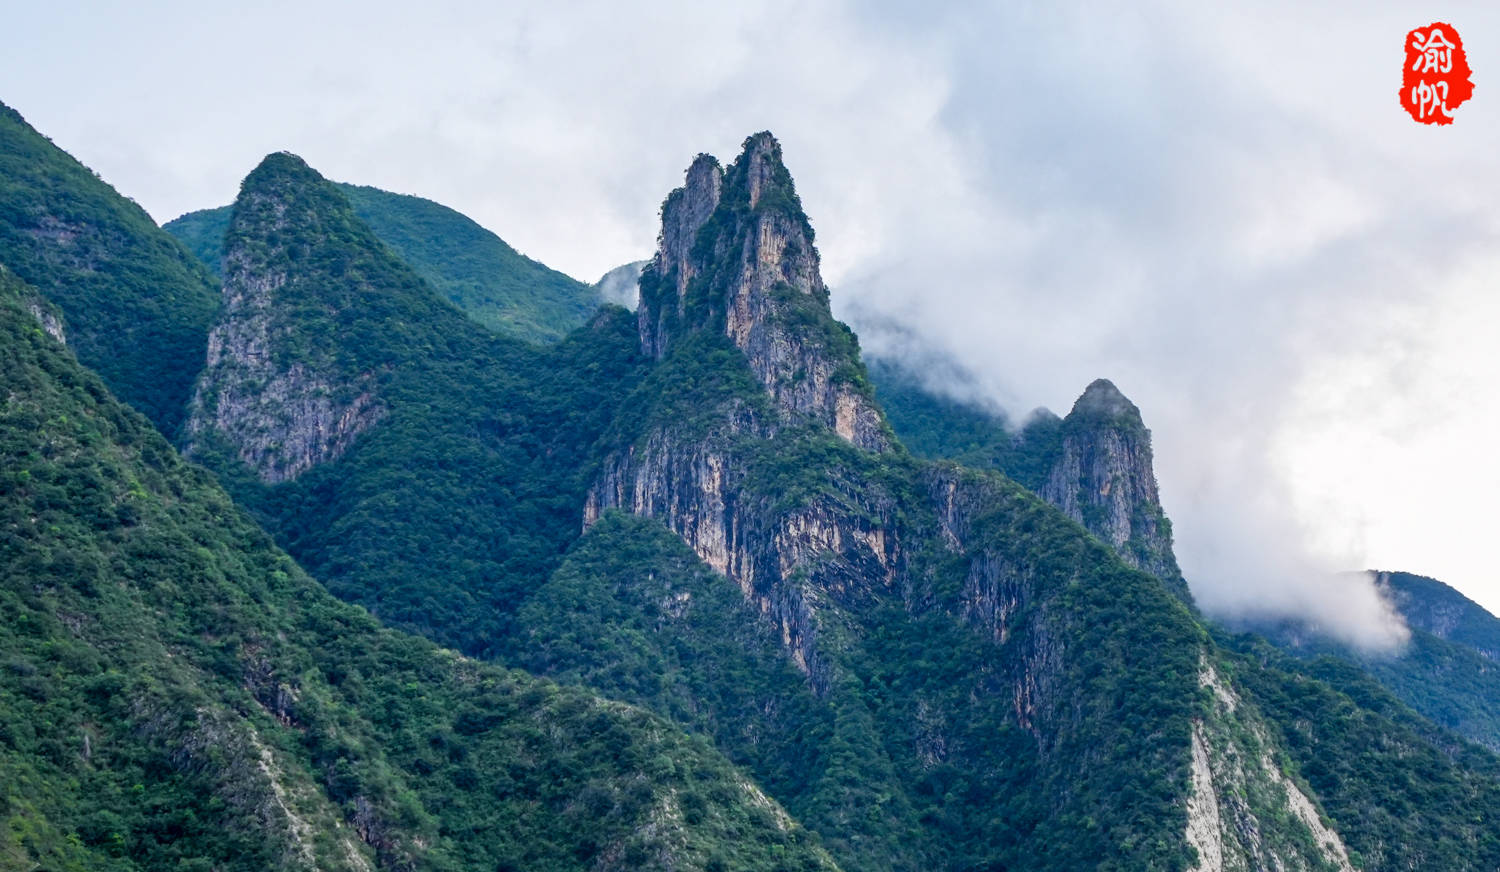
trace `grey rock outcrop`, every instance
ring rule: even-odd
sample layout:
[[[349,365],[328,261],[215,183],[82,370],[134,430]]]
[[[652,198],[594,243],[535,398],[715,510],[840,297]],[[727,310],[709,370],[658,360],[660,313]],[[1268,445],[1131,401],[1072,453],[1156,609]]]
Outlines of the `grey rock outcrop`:
[[[742,155],[726,170],[710,155],[699,155],[687,171],[685,185],[671,193],[663,204],[658,252],[641,276],[638,316],[643,352],[660,360],[687,331],[710,330],[723,333],[745,354],[752,370],[787,421],[819,421],[862,450],[881,451],[892,446],[889,431],[871,396],[852,331],[832,318],[811,226],[802,210],[776,140],[767,132],[747,138]]]
[[[66,337],[63,322],[59,313],[55,308],[38,298],[26,300],[27,309],[36,319],[46,333],[59,342],[66,345]]]
[[[858,510],[838,499],[820,500],[793,511],[779,511],[774,499],[745,486],[746,461],[730,439],[694,440],[672,431],[662,431],[608,459],[586,499],[584,525],[591,526],[605,509],[621,508],[640,516],[657,518],[675,532],[711,567],[738,585],[744,595],[776,629],[792,660],[820,694],[828,689],[830,677],[817,643],[825,606],[837,610],[843,600],[869,596],[873,589],[896,589],[905,567],[899,540],[890,530],[894,507],[879,500]]]
[[[222,441],[266,483],[291,480],[313,466],[341,456],[359,435],[383,416],[386,411],[376,395],[373,372],[350,372],[336,361],[333,350],[310,343],[290,310],[299,300],[292,299],[306,288],[292,286],[295,262],[307,256],[298,238],[323,224],[316,200],[309,203],[302,195],[302,187],[326,183],[294,155],[272,155],[248,178],[234,209],[224,256],[221,314],[209,335],[206,364],[195,387],[187,425],[188,453],[200,452],[209,438]]]
[[[1150,435],[1137,408],[1109,380],[1099,379],[1089,385],[1064,421],[1061,449],[1039,494],[1113,547],[1129,565],[1159,577],[1186,600],[1190,596],[1173,553],[1171,526],[1161,506],[1153,463]]]

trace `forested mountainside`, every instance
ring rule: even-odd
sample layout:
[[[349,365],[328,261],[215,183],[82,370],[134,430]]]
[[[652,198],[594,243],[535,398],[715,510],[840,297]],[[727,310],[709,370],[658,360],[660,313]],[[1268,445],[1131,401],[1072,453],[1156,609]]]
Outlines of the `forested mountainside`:
[[[1150,477],[1149,433],[1144,433],[1138,410],[1121,396],[1111,402],[1124,402],[1116,427],[1107,428],[1105,440],[1074,436],[1083,444],[1104,444],[1119,459],[1103,463],[1113,474],[1080,481],[1080,495],[1112,489],[1115,495],[1140,493],[1133,516],[1138,528],[1160,532],[1144,540],[1153,544],[1145,548],[1119,533],[1129,525],[1106,522],[1122,516],[1118,504],[1108,513],[1088,507],[1086,498],[1070,503],[1058,483],[1074,479],[1062,459],[1068,431],[1086,434],[1077,406],[1066,420],[1040,409],[1023,426],[1014,427],[1001,412],[959,401],[925,387],[917,373],[892,360],[878,360],[871,366],[883,408],[886,408],[895,431],[919,455],[954,459],[974,467],[1000,469],[1059,506],[1125,555],[1133,552],[1166,577],[1180,576],[1170,558],[1170,527]],[[1232,629],[1256,633],[1299,658],[1332,657],[1356,666],[1427,718],[1493,750],[1500,750],[1500,620],[1441,582],[1404,573],[1376,573],[1377,584],[1413,631],[1410,642],[1397,652],[1366,652],[1334,640],[1320,629],[1299,621],[1235,623]],[[1079,400],[1110,393],[1097,382]],[[1124,445],[1112,444],[1107,431],[1114,428]]]
[[[292,155],[271,155],[245,180],[226,239],[224,301],[194,400],[191,452],[221,474],[299,561],[337,595],[367,606],[384,619],[475,655],[493,654],[525,593],[545,579],[579,530],[589,449],[644,369],[629,313],[611,306],[564,342],[544,347],[493,334],[445,303],[358,219],[343,192]]]
[[[47,290],[14,286],[2,347],[16,374],[4,411],[7,595],[18,604],[5,629],[0,761],[17,774],[5,796],[10,854],[78,868],[260,868],[281,865],[405,868],[1083,869],[1491,869],[1500,867],[1500,767],[1495,756],[1424,719],[1347,663],[1294,658],[1260,640],[1208,628],[1193,609],[1175,567],[1140,412],[1107,381],[1090,385],[1067,418],[1037,418],[1029,445],[908,395],[929,421],[927,448],[883,380],[871,381],[852,331],[832,318],[813,233],[775,139],[757,133],[729,166],[701,154],[663,206],[658,252],[640,274],[638,311],[607,306],[560,342],[543,346],[485,329],[463,314],[361,216],[350,195],[289,154],[271,155],[247,177],[222,233],[222,289],[182,413],[182,441],[236,500],[110,399],[48,332],[63,326]],[[971,439],[969,465],[930,459],[955,439]],[[114,669],[123,683],[100,692],[84,678]],[[378,626],[378,619],[460,651]]]
[[[32,128],[14,110],[0,102],[0,261],[50,300],[61,312],[60,326],[82,362],[100,374],[119,397],[147,415],[161,431],[174,437],[182,422],[189,392],[203,359],[208,326],[218,305],[217,283],[199,261],[142,210]]]
[[[644,711],[462,657],[417,638],[381,628],[364,610],[338,602],[302,572],[200,469],[183,462],[145,420],[121,406],[29,312],[19,280],[0,272],[0,371],[8,394],[0,413],[0,661],[0,866],[19,869],[443,869],[834,868],[786,815],[702,740],[691,739]]]
[[[524,256],[495,235],[458,212],[423,198],[392,193],[366,186],[337,184],[357,215],[385,245],[450,302],[487,327],[507,335],[540,342],[554,342],[587,321],[602,301],[599,291]],[[175,235],[216,274],[221,274],[226,235],[230,227],[232,206],[193,212],[167,223],[163,229]]]
[[[904,452],[874,404],[855,342],[830,316],[809,228],[777,147],[762,135],[726,170],[710,158],[699,159],[663,210],[662,249],[641,278],[642,304],[632,323],[619,309],[563,343],[538,367],[523,346],[492,345],[519,356],[511,364],[481,367],[452,383],[421,376],[348,449],[290,477],[246,489],[247,498],[302,561],[342,593],[403,624],[474,652],[602,688],[712,736],[852,868],[1187,868],[1198,855],[1301,864],[1310,869],[1347,863],[1348,848],[1323,827],[1292,762],[1276,752],[1276,728],[1250,700],[1220,711],[1207,707],[1202,690],[1233,665],[1162,582],[1129,568],[1042,501],[999,476],[923,462]],[[484,485],[520,507],[536,503],[517,489],[566,471],[555,490],[558,526],[533,561],[475,565],[493,505],[453,517]],[[338,249],[358,242],[354,231],[323,234],[349,218],[332,200],[302,224],[245,229],[244,240],[270,236],[348,264],[372,255]],[[475,431],[557,440],[529,451],[533,466],[451,461]],[[1083,402],[1068,432],[1121,433],[1139,447],[1143,429],[1132,407]],[[506,409],[508,427],[487,427],[453,413],[402,429],[396,417],[444,408]],[[271,258],[279,286],[331,284],[304,258]],[[515,373],[560,372],[587,350],[596,356],[584,379],[576,369],[539,391]],[[478,369],[511,372],[513,393],[475,401]],[[253,173],[241,201],[263,188]],[[450,464],[468,474],[433,478]]]

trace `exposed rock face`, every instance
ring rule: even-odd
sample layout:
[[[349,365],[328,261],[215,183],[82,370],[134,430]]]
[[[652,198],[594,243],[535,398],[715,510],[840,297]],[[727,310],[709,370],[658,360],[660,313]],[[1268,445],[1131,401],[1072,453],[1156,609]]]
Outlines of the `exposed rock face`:
[[[1197,706],[1198,637],[1188,635],[1191,619],[1160,587],[1111,558],[1106,543],[1135,566],[1169,577],[1187,597],[1171,553],[1170,529],[1158,505],[1148,435],[1135,408],[1106,381],[1091,386],[1067,421],[1045,496],[1104,540],[1086,537],[1022,487],[997,474],[858,450],[886,447],[884,422],[855,380],[841,381],[834,373],[859,359],[836,343],[806,219],[786,207],[791,190],[770,136],[761,135],[727,171],[701,156],[664,206],[659,252],[642,275],[638,322],[643,350],[659,359],[659,390],[682,392],[663,408],[642,410],[637,429],[616,433],[585,501],[585,528],[612,507],[662,521],[712,568],[725,575],[770,624],[816,694],[836,705],[847,687],[865,688],[861,647],[900,637],[906,621],[973,658],[916,670],[902,680],[927,681],[899,716],[911,732],[912,759],[893,755],[892,764],[983,768],[995,741],[966,743],[959,723],[971,717],[1005,721],[1036,755],[1041,791],[1060,807],[1072,802],[1106,754],[1141,738],[1085,739],[1087,731],[1139,699],[1123,689],[1103,700],[1078,671],[1102,639],[1137,638],[1144,628],[1118,629],[1149,612],[1154,630],[1173,627],[1179,646],[1157,650],[1134,665],[1150,695],[1167,694],[1187,710]],[[1181,720],[1162,731],[1161,772],[1195,772],[1180,783],[1184,841],[1197,847],[1208,868],[1233,868],[1231,857],[1297,858],[1296,849],[1282,846],[1288,827],[1267,822],[1266,848],[1239,848],[1255,840],[1228,831],[1313,806],[1278,769],[1254,782],[1274,785],[1246,817],[1231,807],[1233,790],[1214,731]],[[875,807],[855,807],[832,818],[861,828],[881,819]],[[1240,756],[1263,774],[1271,742],[1262,738]],[[856,447],[840,444],[805,423],[825,425]],[[1324,868],[1322,861],[1275,865],[1260,868]],[[692,356],[724,355],[723,367]],[[1175,658],[1177,666],[1159,675],[1163,658]],[[878,824],[858,834],[876,839]]]
[[[745,487],[747,442],[772,438],[785,424],[820,423],[860,449],[878,451],[890,448],[889,430],[869,394],[853,335],[832,319],[811,232],[774,138],[765,132],[746,139],[744,152],[726,172],[712,156],[699,154],[687,171],[685,184],[664,201],[658,251],[641,275],[637,318],[644,353],[664,360],[693,331],[711,331],[729,337],[770,399],[770,414],[744,404],[720,410],[720,421],[705,434],[667,424],[608,457],[588,495],[584,520],[586,528],[608,507],[662,520],[691,546],[708,565],[728,576],[777,628],[794,661],[821,693],[829,678],[816,644],[823,608],[844,596],[867,596],[872,580],[880,587],[897,585],[903,561],[899,539],[890,529],[890,505],[862,505],[860,494],[848,493],[789,512],[778,511],[770,495],[753,496]]]
[[[754,495],[745,487],[746,462],[728,442],[715,439],[706,444],[664,430],[608,460],[586,500],[584,525],[592,525],[606,508],[622,508],[640,516],[658,518],[681,537],[712,568],[728,577],[776,628],[793,661],[820,693],[827,690],[829,675],[817,645],[823,605],[837,606],[839,598],[867,596],[872,580],[879,589],[895,586],[905,565],[898,537],[888,532],[892,506],[877,504],[858,512],[836,500],[821,501],[792,512],[778,512],[771,498]]]
[[[750,136],[740,157],[725,171],[712,156],[699,155],[688,170],[685,185],[671,193],[663,205],[658,252],[641,276],[638,315],[643,350],[660,360],[686,331],[707,329],[726,334],[746,356],[753,371],[787,419],[819,421],[862,449],[878,451],[891,447],[889,432],[870,394],[853,334],[831,316],[812,231],[781,158],[780,146],[768,132]]]
[[[247,180],[235,207],[224,255],[221,315],[209,335],[206,364],[194,392],[187,429],[190,454],[212,433],[223,440],[267,483],[290,480],[315,465],[339,457],[359,434],[379,420],[386,411],[375,394],[373,372],[350,372],[328,347],[318,347],[301,333],[302,325],[288,310],[311,303],[306,282],[296,281],[297,262],[307,257],[305,235],[327,223],[316,200],[305,199],[305,187],[324,184],[320,177],[293,155],[271,155]]]
[[[1159,577],[1186,600],[1190,597],[1173,552],[1170,524],[1161,506],[1154,472],[1149,430],[1144,425],[1138,409],[1110,381],[1101,379],[1091,383],[1064,420],[1063,446],[1039,494],[1115,549],[1128,564]]]
[[[66,338],[62,320],[57,311],[39,299],[33,299],[26,302],[27,308],[40,324],[45,332],[62,344],[66,345]]]
[[[1257,872],[1261,870],[1319,869],[1354,872],[1342,838],[1325,823],[1315,804],[1283,770],[1275,758],[1272,741],[1260,716],[1248,706],[1205,658],[1200,666],[1199,683],[1212,694],[1206,715],[1194,720],[1192,735],[1192,781],[1187,803],[1188,815],[1187,841],[1199,853],[1194,872]]]

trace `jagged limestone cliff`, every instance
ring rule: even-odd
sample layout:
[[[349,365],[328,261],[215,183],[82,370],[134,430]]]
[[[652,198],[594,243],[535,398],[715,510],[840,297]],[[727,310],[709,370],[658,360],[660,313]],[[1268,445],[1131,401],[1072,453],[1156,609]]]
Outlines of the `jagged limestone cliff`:
[[[1190,595],[1173,553],[1170,523],[1161,506],[1154,470],[1149,430],[1144,425],[1139,410],[1109,380],[1099,379],[1090,384],[1063,422],[1061,447],[1038,494],[1113,547],[1128,564],[1156,576],[1187,600]]]
[[[1159,577],[1186,600],[1190,596],[1173,554],[1170,524],[1160,504],[1149,436],[1138,409],[1106,379],[1090,384],[1065,420],[1044,409],[1035,410],[1023,426],[1013,427],[1002,411],[935,393],[909,363],[878,358],[870,365],[882,407],[903,444],[920,456],[949,459],[972,467],[997,469],[1040,495],[1115,549],[1127,563]],[[932,358],[958,382],[973,378],[962,367],[938,354]]]
[[[779,143],[767,132],[747,138],[741,156],[725,170],[710,155],[699,155],[688,169],[685,186],[673,191],[663,205],[658,253],[641,275],[638,315],[644,351],[660,360],[686,333],[703,330],[724,333],[743,352],[752,370],[787,421],[820,421],[852,443],[869,451],[889,448],[890,433],[874,403],[851,331],[831,317],[812,231],[782,160]]]
[[[1206,638],[1187,610],[1159,581],[1133,571],[1035,497],[998,475],[919,461],[889,448],[878,410],[870,405],[871,428],[841,428],[836,389],[798,392],[785,367],[823,371],[857,360],[857,348],[829,355],[826,298],[790,187],[769,136],[758,135],[727,173],[701,155],[664,206],[660,251],[642,278],[638,320],[644,350],[661,361],[624,406],[584,508],[586,530],[616,507],[664,523],[711,568],[727,577],[844,731],[839,741],[853,749],[857,778],[811,765],[807,783],[783,798],[851,866],[870,869],[963,868],[966,864],[1038,862],[1031,850],[1046,843],[1052,851],[1037,868],[1077,868],[1109,857],[1128,868],[1185,867],[1194,856],[1189,834],[1194,712],[1207,723],[1197,666]],[[1139,539],[1136,502],[1154,498],[1148,442],[1122,430],[1122,408],[1093,389],[1074,415],[1064,474],[1109,494],[1126,476],[1127,544]],[[986,836],[961,847],[942,842],[942,827],[908,832],[912,818],[961,822]],[[1292,868],[1321,869],[1320,849],[1309,843],[1278,854]],[[929,793],[932,773],[965,772],[963,790]],[[779,735],[770,719],[754,731],[763,743],[806,744],[809,736]],[[788,317],[785,302],[817,303],[819,317]],[[1251,815],[1247,825],[1281,833],[1284,823]],[[871,795],[832,789],[855,782],[882,787]],[[881,686],[879,705],[869,704],[871,686]],[[767,215],[754,208],[781,194]],[[1117,435],[1088,441],[1101,426]]]
[[[368,278],[340,247],[352,224],[341,196],[298,157],[282,152],[268,156],[246,179],[234,207],[223,258],[222,309],[209,337],[206,364],[194,392],[187,429],[190,447],[214,435],[231,445],[238,457],[269,483],[292,479],[314,465],[341,455],[359,434],[375,423],[386,412],[376,393],[376,370],[351,365],[350,355],[340,353],[339,323],[354,316]],[[330,321],[333,330],[318,330],[321,323]]]

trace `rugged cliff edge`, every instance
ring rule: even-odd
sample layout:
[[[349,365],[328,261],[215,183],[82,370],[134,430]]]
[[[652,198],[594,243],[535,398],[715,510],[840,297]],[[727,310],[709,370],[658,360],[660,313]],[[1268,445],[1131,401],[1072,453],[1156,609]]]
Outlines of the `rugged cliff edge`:
[[[1128,564],[1157,576],[1187,602],[1192,600],[1173,553],[1171,525],[1161,505],[1154,470],[1150,436],[1139,411],[1109,380],[1098,379],[1084,391],[1065,420],[1044,409],[1035,410],[1023,426],[1014,427],[1001,411],[937,394],[906,363],[878,358],[870,365],[881,404],[901,442],[921,456],[953,460],[971,467],[997,469],[1037,493],[1115,549]],[[960,365],[941,356],[933,356],[940,366],[947,366],[955,380],[971,378]]]
[[[1099,379],[1090,384],[1063,422],[1060,452],[1038,494],[1113,547],[1128,564],[1158,577],[1188,602],[1190,595],[1172,549],[1171,525],[1161,506],[1154,470],[1150,436],[1138,409],[1109,380]]]
[[[346,217],[347,203],[308,166],[293,154],[271,154],[246,178],[234,207],[224,252],[221,314],[209,335],[206,364],[195,389],[188,422],[189,453],[210,433],[224,439],[265,482],[282,482],[340,454],[386,412],[375,391],[376,371],[359,367],[339,349],[338,322],[353,316],[366,280],[360,262],[349,263],[337,237],[357,230]],[[335,329],[318,329],[330,320]]]
[[[267,483],[285,482],[340,456],[392,408],[393,383],[439,366],[446,357],[474,357],[472,346],[483,345],[484,332],[441,299],[426,282],[382,244],[356,214],[344,193],[293,154],[270,154],[244,181],[224,240],[222,308],[208,340],[207,362],[196,384],[187,429],[189,453],[225,446]]]
[[[744,353],[752,370],[786,419],[819,421],[866,451],[889,448],[890,434],[873,400],[852,332],[831,316],[811,226],[804,214],[776,140],[764,131],[747,139],[741,156],[725,171],[711,155],[698,155],[688,170],[684,187],[674,190],[663,204],[658,253],[641,275],[638,315],[643,350],[660,360],[687,333],[700,330],[723,333]]]

